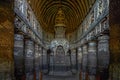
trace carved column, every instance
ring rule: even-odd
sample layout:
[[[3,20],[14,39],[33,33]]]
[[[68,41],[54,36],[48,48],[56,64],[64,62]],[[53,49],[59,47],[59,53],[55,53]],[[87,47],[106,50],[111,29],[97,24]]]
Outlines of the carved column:
[[[81,71],[82,59],[82,48],[80,46],[78,49],[78,67],[80,68],[77,68]]]
[[[87,44],[83,45],[83,51],[82,64],[82,80],[86,80],[87,68],[87,61],[88,51],[87,47],[88,48]]]
[[[47,54],[46,49],[43,48],[42,58],[43,56],[42,61],[42,65],[43,73],[47,73],[48,72],[47,59]]]
[[[26,80],[33,80],[34,76],[34,42],[31,40],[29,39],[25,41],[25,68]]]
[[[38,47],[39,48],[38,44],[35,44],[35,71],[34,75],[36,78],[36,80],[39,80],[40,78],[40,55],[38,51]]]
[[[72,51],[71,56],[71,62],[72,66],[71,64],[72,72],[75,73],[76,73],[76,49],[74,49],[76,48],[72,49],[71,53]]]
[[[39,65],[40,71],[40,80],[42,80],[42,73],[43,75],[42,70],[42,47],[40,46],[38,46],[38,50],[39,54],[40,57],[38,58],[40,58],[39,61],[40,67]]]
[[[108,78],[108,73],[109,59],[110,58],[109,55],[110,57],[109,52],[109,36],[107,35],[103,35],[99,37],[98,38],[98,56],[97,54],[98,62],[98,68],[100,75],[100,80],[107,80]]]
[[[15,75],[17,80],[22,80],[22,79],[24,72],[24,38],[22,34],[15,34],[14,37],[14,59],[15,63],[14,61],[15,67]]]
[[[47,60],[48,72],[49,74],[50,68],[50,58],[51,50],[49,48],[47,51]]]
[[[40,56],[39,59],[40,57],[39,61],[40,67],[40,71],[42,71],[42,47],[40,45],[38,48],[39,56]]]
[[[82,48],[80,46],[78,49],[78,65],[79,75],[79,79],[81,80],[81,76],[82,68]]]
[[[96,73],[96,69],[97,63],[97,59],[96,50],[97,52],[96,47],[96,42],[95,41],[91,41],[87,44],[89,45],[88,50],[88,68],[89,80],[97,80],[95,79]]]

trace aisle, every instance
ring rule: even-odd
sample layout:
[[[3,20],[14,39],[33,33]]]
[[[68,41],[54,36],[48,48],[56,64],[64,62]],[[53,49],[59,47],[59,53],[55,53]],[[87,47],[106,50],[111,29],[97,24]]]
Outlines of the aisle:
[[[79,78],[78,74],[74,75],[43,75],[43,80],[79,80]],[[63,72],[63,74],[64,74],[64,73]]]

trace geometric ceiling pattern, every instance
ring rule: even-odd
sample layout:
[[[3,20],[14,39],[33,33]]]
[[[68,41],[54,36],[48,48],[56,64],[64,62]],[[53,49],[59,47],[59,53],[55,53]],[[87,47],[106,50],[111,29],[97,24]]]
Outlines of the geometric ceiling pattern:
[[[95,0],[29,0],[30,5],[32,8],[37,18],[40,23],[42,28],[46,31],[49,32],[54,33],[55,17],[57,13],[60,6],[61,6],[63,11],[65,15],[66,21],[67,19],[66,26],[66,33],[68,33],[72,32],[78,28],[78,27],[81,23],[89,11],[93,4],[94,4]]]

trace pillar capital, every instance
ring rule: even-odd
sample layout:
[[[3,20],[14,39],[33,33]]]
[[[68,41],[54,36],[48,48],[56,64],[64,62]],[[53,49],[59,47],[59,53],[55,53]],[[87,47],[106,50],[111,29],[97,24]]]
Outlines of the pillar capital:
[[[24,39],[26,41],[31,40],[31,38],[27,36],[25,36]]]
[[[87,50],[88,52],[88,45],[86,44],[84,45],[83,45],[82,49],[83,47],[83,54],[88,54]]]
[[[23,40],[24,38],[24,36],[20,34],[14,34],[14,39],[17,40]]]
[[[91,46],[96,46],[96,40],[92,40],[88,42],[88,46],[93,47]]]
[[[98,38],[95,36],[91,36],[91,39],[89,40],[94,41]]]
[[[82,52],[80,51],[82,51],[82,47],[78,47],[78,51]]]
[[[105,34],[100,36],[99,35],[98,40],[108,40],[109,39],[109,35]]]
[[[80,43],[80,47],[84,47],[82,46],[87,45],[87,39],[82,39]]]

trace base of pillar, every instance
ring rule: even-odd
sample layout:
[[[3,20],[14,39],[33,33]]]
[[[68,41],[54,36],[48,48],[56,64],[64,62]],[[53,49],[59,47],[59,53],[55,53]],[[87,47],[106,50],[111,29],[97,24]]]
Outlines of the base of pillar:
[[[43,78],[43,74],[44,73],[40,72],[40,80],[44,79]]]
[[[115,64],[111,64],[109,70],[109,79],[112,80],[120,80],[120,64],[118,63],[113,63]]]
[[[34,74],[27,73],[26,76],[26,80],[33,80],[34,78]]]
[[[88,78],[88,80],[96,80],[96,76],[94,75],[89,75]]]
[[[88,73],[84,72],[81,72],[81,76],[80,80],[88,80]]]

